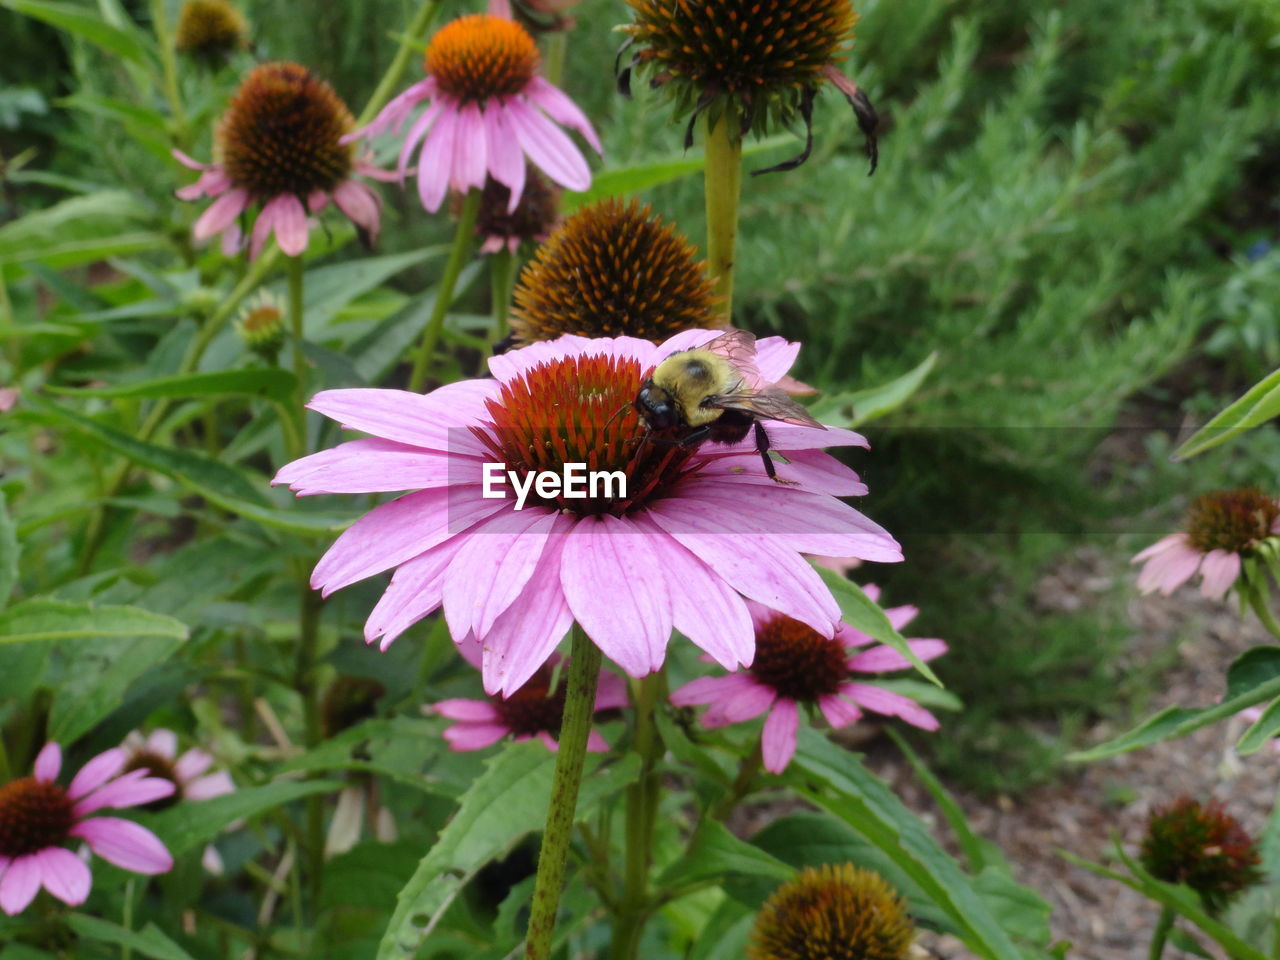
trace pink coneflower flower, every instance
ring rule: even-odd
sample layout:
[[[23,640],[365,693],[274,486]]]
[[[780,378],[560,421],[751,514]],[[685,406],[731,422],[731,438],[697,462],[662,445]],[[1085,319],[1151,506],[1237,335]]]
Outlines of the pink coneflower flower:
[[[227,771],[207,772],[215,760],[208,752],[198,748],[190,748],[179,756],[177,735],[168,729],[157,729],[145,737],[137,731],[130,733],[122,746],[127,753],[124,769],[126,773],[142,769],[151,777],[165,779],[174,785],[173,793],[146,806],[148,810],[164,809],[183,800],[199,801],[234,792],[236,786]]]
[[[329,84],[296,63],[282,62],[262,64],[252,71],[231,100],[220,121],[215,136],[215,164],[204,164],[176,150],[172,153],[183,165],[203,172],[197,182],[175,192],[180,199],[217,198],[193,225],[193,237],[199,242],[221,233],[223,252],[230,257],[243,245],[239,219],[255,206],[262,207],[252,230],[250,256],[255,258],[273,232],[283,253],[297,257],[307,248],[310,228],[308,213],[320,212],[331,199],[355,225],[368,245],[376,241],[379,230],[381,203],[378,194],[353,177],[354,172],[377,179],[389,179],[393,176],[356,157],[354,147],[342,141],[355,123],[345,104]]]
[[[551,751],[556,752],[566,699],[565,660],[556,688],[552,692],[553,666],[558,659],[553,655],[523,686],[508,697],[492,696],[485,700],[458,698],[441,701],[433,705],[434,712],[457,722],[444,730],[443,735],[453,751],[466,751],[483,749],[510,735],[518,742],[536,737]],[[622,708],[627,702],[626,686],[622,679],[608,671],[601,670],[595,704],[596,712]],[[610,748],[599,732],[592,728],[586,749],[595,752],[605,752]]]
[[[863,709],[900,719],[931,732],[940,726],[934,716],[910,698],[875,685],[852,680],[849,674],[874,674],[911,668],[911,664],[898,651],[880,643],[863,650],[874,639],[843,623],[832,637],[823,636],[804,623],[753,604],[752,609],[756,633],[756,657],[748,670],[730,675],[695,679],[671,694],[670,701],[678,706],[712,705],[702,718],[703,725],[710,728],[746,721],[767,712],[761,743],[765,769],[781,774],[795,752],[800,704],[818,707],[832,728],[841,728],[859,720]],[[946,643],[937,639],[910,639],[907,644],[925,662],[946,652]],[[900,606],[884,611],[895,628],[900,629],[919,612],[912,606]],[[880,593],[874,584],[862,588],[875,601]]]
[[[1201,593],[1208,598],[1222,599],[1240,576],[1243,558],[1268,537],[1280,534],[1280,501],[1256,488],[1245,488],[1232,491],[1213,492],[1196,498],[1191,505],[1182,531],[1166,536],[1133,557],[1132,563],[1145,562],[1136,584],[1143,594],[1158,591],[1167,596],[1197,573],[1201,574]]]
[[[426,77],[392,100],[369,125],[350,137],[375,138],[390,128],[399,131],[421,101],[429,104],[409,129],[400,151],[398,170],[403,181],[413,151],[422,143],[418,166],[418,191],[425,210],[436,212],[449,188],[461,192],[484,187],[487,174],[510,190],[509,209],[514,210],[524,191],[526,156],[553,180],[570,190],[585,191],[592,177],[584,157],[560,126],[577,131],[599,153],[602,147],[590,122],[569,97],[537,73],[540,55],[529,31],[509,18],[489,14],[472,14],[455,19],[433,35],[425,55]]]
[[[115,817],[89,817],[98,810],[144,805],[171,795],[175,787],[170,781],[147,776],[145,769],[122,773],[126,758],[125,750],[108,750],[86,763],[66,788],[56,783],[62,761],[60,745],[50,741],[36,757],[33,775],[0,786],[0,909],[13,916],[30,905],[40,887],[72,907],[85,902],[91,886],[91,873],[83,860],[64,845],[74,838],[83,839],[94,853],[125,870],[143,874],[165,873],[174,865],[171,856],[155,834],[133,822]]]
[[[856,432],[769,422],[765,428],[773,447],[789,460],[775,467],[788,486],[770,481],[752,440],[694,447],[649,441],[632,405],[646,373],[667,355],[715,339],[721,331],[691,329],[656,345],[643,339],[563,337],[489,359],[494,378],[451,383],[425,395],[378,389],[329,390],[314,396],[310,408],[372,436],[291,462],[274,479],[303,495],[418,490],[376,508],[343,533],[319,562],[310,582],[326,594],[394,567],[391,583],[365,624],[365,640],[386,645],[441,605],[455,642],[474,637],[482,643],[484,691],[512,695],[547,661],[575,619],[602,651],[631,676],[643,676],[661,667],[673,627],[729,669],[751,662],[756,642],[746,598],[806,623],[824,637],[834,636],[841,614],[831,592],[801,554],[852,555],[890,563],[902,559],[899,545],[885,530],[837,498],[866,494],[855,473],[819,448],[867,444]],[[602,481],[582,499],[528,486],[534,474],[563,473],[566,464],[589,464],[590,471],[620,473],[626,484]],[[772,337],[758,343],[757,373],[774,383],[793,363],[800,346]],[[529,493],[520,510],[509,482],[492,483],[485,497],[486,462],[512,474]]]

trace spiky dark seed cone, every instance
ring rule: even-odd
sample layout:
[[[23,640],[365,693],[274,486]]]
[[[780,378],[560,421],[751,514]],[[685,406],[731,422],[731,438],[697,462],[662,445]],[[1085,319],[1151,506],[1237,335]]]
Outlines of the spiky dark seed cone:
[[[915,934],[904,902],[877,873],[847,863],[806,869],[776,890],[766,901],[755,921],[748,950],[749,960],[906,960]]]
[[[508,212],[510,189],[490,177],[486,180],[476,221],[476,235],[485,240],[501,240],[504,246],[513,239],[517,244],[542,241],[552,231],[558,218],[560,191],[535,167],[527,165],[524,189],[514,211]],[[458,196],[458,207],[460,211],[462,198]]]
[[[490,698],[503,723],[516,736],[533,736],[544,731],[558,737],[565,707],[567,686],[562,675],[555,691],[551,692],[552,669],[544,665],[517,691],[508,698],[496,697]]]
[[[216,145],[223,166],[234,185],[248,189],[255,198],[265,199],[289,193],[304,200],[315,191],[330,192],[352,174],[354,145],[338,141],[355,126],[351,112],[329,84],[294,62],[265,63],[252,71],[231,100],[217,130]]]
[[[30,854],[65,841],[75,820],[72,810],[73,805],[64,788],[54,783],[47,783],[31,777],[25,777],[0,786],[0,858],[14,858]]]
[[[225,0],[187,0],[181,11],[175,33],[175,50],[208,59],[221,59],[248,47],[248,26],[241,12],[233,5]]]
[[[1140,851],[1142,865],[1152,876],[1170,883],[1185,883],[1198,893],[1210,913],[1217,913],[1240,892],[1264,880],[1257,844],[1235,819],[1226,813],[1221,804],[1214,800],[1206,804],[1184,797],[1167,806],[1152,811]]]
[[[1186,525],[1189,543],[1196,549],[1206,553],[1216,549],[1239,553],[1250,549],[1269,536],[1280,512],[1276,499],[1255,487],[1228,491],[1212,492],[1196,498],[1189,508]]]
[[[779,696],[802,702],[816,702],[819,697],[836,694],[848,675],[848,651],[838,639],[824,637],[805,623],[777,614],[757,629],[755,658],[749,670],[757,679],[777,692]]]
[[[692,244],[645,206],[612,198],[584,207],[565,220],[522,272],[514,294],[512,330],[518,342],[550,340],[565,334],[598,337],[632,336],[658,342],[689,328],[717,328],[725,323],[716,308],[719,301]]]
[[[634,40],[634,64],[656,86],[663,87],[676,98],[680,115],[709,108],[714,117],[731,104],[746,116],[748,125],[762,133],[771,119],[788,120],[800,104],[803,91],[817,89],[823,82],[822,68],[841,61],[840,52],[851,40],[857,16],[849,0],[627,0],[635,14],[626,31]]]
[[[491,97],[510,96],[522,92],[536,73],[539,62],[538,48],[526,29],[513,21],[485,14],[474,14],[454,19],[434,35],[425,54],[425,68],[428,75],[434,77],[441,91],[463,102],[470,101],[482,103]]]

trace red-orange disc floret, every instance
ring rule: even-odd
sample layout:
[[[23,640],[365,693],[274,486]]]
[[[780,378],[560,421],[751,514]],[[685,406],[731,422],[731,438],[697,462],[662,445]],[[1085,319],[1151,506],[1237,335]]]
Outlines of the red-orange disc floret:
[[[434,35],[425,54],[425,70],[435,80],[442,92],[460,101],[482,103],[492,97],[511,96],[522,92],[533,78],[539,64],[538,50],[530,34],[520,25],[510,20],[485,14],[475,14],[458,18],[445,26]]]

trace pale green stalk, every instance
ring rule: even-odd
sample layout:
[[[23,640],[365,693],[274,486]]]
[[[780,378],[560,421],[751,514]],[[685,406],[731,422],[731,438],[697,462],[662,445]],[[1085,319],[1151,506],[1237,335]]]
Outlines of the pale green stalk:
[[[480,190],[472,189],[466,195],[448,260],[436,292],[436,297],[432,313],[424,330],[409,380],[409,391],[420,392],[424,386],[431,359],[439,342],[443,329],[445,317],[452,302],[457,280],[468,258],[474,237],[474,231],[482,194]]]
[[[742,166],[742,142],[739,134],[736,110],[727,108],[714,124],[708,119],[704,171],[706,212],[708,233],[707,240],[708,273],[715,282],[715,290],[723,299],[719,309],[726,319],[731,319]]]
[[[390,99],[392,94],[399,85],[413,55],[423,46],[426,32],[438,6],[437,0],[424,0],[407,28],[396,54],[355,123],[358,128],[367,125]]]

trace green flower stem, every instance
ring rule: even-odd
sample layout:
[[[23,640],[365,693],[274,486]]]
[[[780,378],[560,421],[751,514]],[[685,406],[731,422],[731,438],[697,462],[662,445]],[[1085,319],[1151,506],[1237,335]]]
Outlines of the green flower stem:
[[[660,671],[631,684],[636,722],[634,748],[641,758],[641,768],[636,782],[627,789],[626,804],[624,887],[612,944],[612,957],[616,960],[635,960],[644,926],[654,906],[649,897],[648,880],[652,857],[653,841],[661,784],[656,769],[663,747],[654,722],[654,711],[665,694],[665,673]]]
[[[176,373],[180,375],[195,371],[205,351],[244,299],[257,288],[278,260],[279,249],[273,244],[250,268],[234,289],[201,326],[183,358]],[[88,573],[105,534],[105,507],[100,506],[91,516],[86,531],[78,571],[80,575]],[[172,405],[169,399],[159,399],[137,433],[137,438],[144,442],[149,441],[163,422]],[[105,485],[101,499],[105,501],[115,497],[123,487],[133,464],[126,460],[116,467]]]
[[[1172,908],[1165,906],[1161,911],[1153,934],[1148,953],[1148,960],[1161,960],[1168,937],[1173,927],[1176,915]]]
[[[289,257],[287,261],[288,295],[288,307],[292,345],[292,367],[296,382],[296,391],[291,413],[294,420],[292,431],[286,431],[285,437],[290,461],[305,455],[305,413],[307,366],[303,348],[305,340],[304,331],[304,267],[301,257]]]
[[[708,271],[715,284],[715,290],[723,299],[720,310],[727,319],[731,316],[742,165],[742,142],[738,134],[738,118],[735,110],[727,108],[714,125],[708,120],[704,167],[706,212],[708,236],[707,243]]]
[[[319,687],[316,676],[318,659],[319,621],[321,602],[320,595],[310,587],[308,564],[299,564],[299,639],[295,669],[294,685],[302,701],[304,720],[304,742],[309,751],[323,742],[323,727]],[[305,812],[306,819],[305,836],[306,862],[313,904],[318,893],[323,874],[324,841],[324,808],[322,795],[312,795],[306,799]]]
[[[1280,624],[1269,606],[1269,593],[1264,582],[1256,586],[1247,587],[1250,604],[1252,608],[1265,628],[1276,638],[1280,641]]]
[[[189,145],[187,141],[187,121],[181,98],[173,39],[169,32],[164,0],[151,0],[150,10],[162,66],[164,91],[170,110],[173,127],[172,136],[175,144],[185,150]]]
[[[758,740],[753,751],[747,756],[742,758],[737,776],[728,793],[710,812],[709,818],[722,822],[751,791],[752,786],[762,767],[762,740]]]
[[[397,53],[369,99],[356,122],[357,129],[369,123],[389,100],[400,83],[412,57],[424,43],[426,32],[438,7],[436,0],[424,0],[406,30]]]
[[[518,264],[517,255],[504,249],[489,257],[492,308],[494,321],[492,333],[492,342],[498,342],[508,335],[508,320],[515,278]]]
[[[562,889],[587,744],[593,717],[602,653],[575,622],[572,631],[572,643],[566,690],[566,699],[546,823],[540,852],[525,949],[526,960],[546,960],[550,957],[557,913]]]
[[[466,195],[449,257],[442,277],[436,291],[436,297],[432,313],[425,328],[409,381],[409,391],[421,392],[430,362],[441,336],[445,317],[452,302],[457,280],[467,260],[474,237],[474,230],[482,195],[480,190],[472,189]]]
[[[557,87],[561,85],[566,57],[568,41],[567,31],[557,30],[552,32],[547,36],[543,64],[543,74],[546,80]]]

